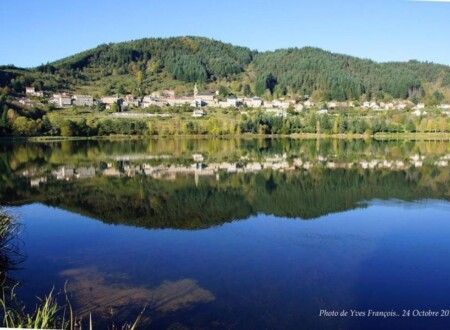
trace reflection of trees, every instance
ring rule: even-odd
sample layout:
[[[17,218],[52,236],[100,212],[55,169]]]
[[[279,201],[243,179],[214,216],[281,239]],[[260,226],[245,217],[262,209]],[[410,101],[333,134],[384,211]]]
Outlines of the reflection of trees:
[[[10,286],[14,284],[14,281],[8,276],[8,272],[16,267],[23,259],[20,253],[19,248],[16,243],[17,236],[18,225],[11,216],[4,211],[5,210],[0,209],[0,284],[3,288],[6,286]]]
[[[237,139],[160,139],[156,140],[116,141],[81,141],[34,144],[0,144],[0,203],[27,203],[36,201],[65,208],[113,223],[124,223],[147,227],[202,228],[245,217],[260,212],[289,217],[313,218],[329,213],[357,207],[359,202],[376,198],[386,199],[395,198],[410,200],[425,198],[450,199],[448,184],[450,172],[447,168],[439,168],[432,165],[434,156],[443,157],[450,152],[450,143],[435,141],[396,141],[390,142],[351,140]],[[266,160],[284,155],[287,162],[299,159],[315,162],[315,166],[307,171],[300,169],[294,171],[280,172],[264,170],[255,174],[220,174],[220,180],[204,177],[200,178],[200,184],[196,186],[192,177],[180,175],[173,181],[158,180],[143,176],[110,178],[100,177],[70,181],[55,181],[50,174],[60,165],[68,165],[76,168],[91,166],[102,172],[107,161],[119,168],[125,164],[111,161],[117,155],[151,155],[157,158],[145,161],[146,165],[156,166],[163,163],[169,166],[174,163],[190,167],[193,153],[201,153],[207,163],[232,161],[241,163]],[[413,155],[427,155],[422,168],[403,168],[399,170],[326,169],[317,159],[325,157],[337,163],[357,163],[362,160],[381,159],[408,160]],[[29,178],[43,176],[49,179],[46,184],[31,188]],[[169,154],[175,155],[169,159],[156,157]]]
[[[405,200],[415,200],[425,198],[448,198],[448,189],[444,181],[439,186],[431,187],[423,185],[418,188],[419,179],[411,179],[409,172],[399,171],[381,171],[347,170],[341,169],[335,170],[315,169],[301,175],[276,173],[271,175],[275,180],[277,188],[269,191],[260,185],[253,185],[253,199],[251,203],[258,212],[268,213],[288,217],[301,217],[305,219],[315,218],[329,213],[342,211],[358,207],[361,202],[373,199],[390,199],[395,198]],[[252,179],[257,180],[258,174]]]
[[[191,159],[192,153],[199,153],[204,155],[206,160],[211,162],[222,161],[238,161],[242,156],[254,159],[259,159],[273,155],[285,154],[290,158],[298,156],[313,159],[319,155],[326,156],[333,155],[336,160],[352,160],[364,158],[406,158],[413,154],[432,156],[444,155],[450,153],[450,144],[445,141],[393,141],[385,142],[373,140],[336,140],[330,139],[308,140],[284,139],[175,139],[168,139],[117,141],[94,140],[90,141],[69,141],[48,143],[6,144],[0,144],[0,166],[6,165],[9,171],[21,170],[25,165],[33,164],[38,166],[61,165],[91,164],[110,160],[116,155],[134,155],[138,154],[171,155],[175,158],[186,158]]]
[[[17,195],[15,201],[37,201],[71,210],[112,223],[121,223],[152,228],[178,228],[191,229],[208,227],[236,219],[241,219],[257,213],[263,213],[295,218],[311,219],[330,213],[351,209],[360,206],[360,202],[373,199],[389,199],[416,200],[426,198],[449,199],[448,176],[448,168],[424,167],[417,169],[412,169],[401,171],[378,170],[314,168],[308,171],[302,170],[283,172],[266,170],[252,174],[247,173],[227,174],[223,173],[219,182],[214,177],[203,177],[196,186],[193,176],[178,176],[174,181],[159,180],[143,176],[114,178],[100,177],[70,181],[51,181],[36,189],[31,190],[18,185],[15,189]]]

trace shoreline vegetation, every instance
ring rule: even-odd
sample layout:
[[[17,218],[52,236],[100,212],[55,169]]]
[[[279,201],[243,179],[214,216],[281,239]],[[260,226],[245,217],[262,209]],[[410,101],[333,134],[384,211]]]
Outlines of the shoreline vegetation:
[[[398,139],[419,140],[450,140],[450,118],[436,109],[427,109],[427,116],[417,116],[409,110],[401,111],[374,112],[357,109],[345,111],[331,109],[327,114],[312,110],[300,113],[290,112],[285,117],[268,114],[259,109],[248,110],[244,112],[234,109],[208,109],[201,118],[192,117],[190,108],[181,108],[173,107],[164,109],[166,117],[118,117],[113,113],[85,107],[74,107],[66,109],[42,111],[40,120],[27,119],[12,111],[8,117],[9,129],[0,133],[0,138],[19,139],[25,138],[34,141],[86,140],[101,139],[135,139],[169,137],[210,138],[272,138],[315,139],[320,138],[394,140]],[[162,108],[152,108],[147,110],[119,112],[132,115],[161,114]]]
[[[316,139],[346,139],[350,140],[355,139],[378,140],[406,140],[429,141],[450,141],[450,133],[391,133],[359,134],[350,133],[336,134],[312,133],[276,134],[257,134],[215,135],[211,134],[195,135],[165,135],[161,136],[155,135],[122,135],[118,134],[106,136],[78,136],[74,137],[56,136],[34,136],[30,137],[12,136],[8,136],[0,137],[0,141],[19,141],[42,142],[80,141],[97,140],[113,141],[118,140],[138,140],[149,139],[168,138],[208,139],[212,138],[221,139],[269,139],[286,138],[303,140]]]

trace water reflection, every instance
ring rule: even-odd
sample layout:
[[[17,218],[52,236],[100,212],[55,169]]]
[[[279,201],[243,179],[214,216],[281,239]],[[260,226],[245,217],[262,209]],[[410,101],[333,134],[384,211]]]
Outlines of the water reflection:
[[[68,209],[113,223],[124,223],[152,228],[203,228],[260,213],[289,217],[308,219],[361,206],[364,201],[374,199],[389,199],[416,200],[425,198],[448,199],[450,195],[448,183],[450,151],[449,143],[436,141],[428,142],[397,141],[393,142],[328,140],[178,140],[143,140],[141,141],[97,141],[46,143],[2,144],[0,203],[22,204],[36,201]]]

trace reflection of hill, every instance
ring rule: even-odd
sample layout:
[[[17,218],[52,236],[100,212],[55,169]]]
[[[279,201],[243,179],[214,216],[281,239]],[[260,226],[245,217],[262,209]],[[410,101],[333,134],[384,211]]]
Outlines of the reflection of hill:
[[[425,168],[402,171],[331,169],[318,168],[309,171],[301,170],[290,172],[261,171],[255,174],[224,174],[219,181],[211,177],[201,178],[197,187],[192,176],[181,176],[172,181],[158,180],[143,176],[113,178],[99,177],[69,181],[51,181],[34,189],[18,185],[12,189],[16,193],[12,200],[3,194],[1,202],[10,201],[39,202],[68,209],[97,218],[109,223],[118,223],[153,228],[172,228],[195,229],[218,225],[231,220],[244,218],[257,213],[265,213],[280,216],[308,219],[357,207],[360,202],[372,199],[391,199],[414,200],[426,198],[448,199],[450,195],[446,182],[447,169],[434,169],[429,171]]]
[[[308,172],[305,176],[295,175],[288,175],[282,180],[275,175],[267,180],[265,189],[260,189],[261,185],[255,185],[255,200],[253,204],[258,211],[288,217],[300,217],[307,219],[319,217],[329,213],[339,212],[357,207],[360,202],[375,199],[390,199],[395,198],[405,200],[415,200],[425,198],[448,198],[449,191],[445,184],[442,184],[434,190],[421,186],[418,179],[414,180],[411,176],[411,173],[391,171],[327,170]],[[275,188],[268,191],[267,183],[272,181]]]
[[[448,163],[450,151],[448,143],[399,141],[390,142],[337,140],[239,139],[159,139],[131,141],[69,141],[50,143],[0,143],[0,204],[6,203],[13,204],[39,202],[72,210],[111,223],[121,223],[151,228],[203,228],[246,217],[259,212],[288,217],[308,219],[357,207],[359,202],[375,198],[384,199],[394,198],[408,200],[427,198],[450,199],[448,184],[450,177]]]

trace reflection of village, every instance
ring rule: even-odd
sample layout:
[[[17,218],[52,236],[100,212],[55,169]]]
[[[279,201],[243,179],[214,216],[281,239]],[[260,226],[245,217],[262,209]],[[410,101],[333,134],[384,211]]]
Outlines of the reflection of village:
[[[189,164],[156,164],[149,163],[157,161],[166,163],[172,159],[170,155],[132,155],[114,156],[100,166],[72,166],[68,165],[55,168],[47,177],[38,171],[29,169],[22,172],[21,176],[29,178],[30,185],[35,188],[49,179],[64,180],[88,179],[96,176],[113,177],[131,177],[142,175],[157,179],[174,180],[179,176],[193,175],[197,184],[200,177],[205,176],[214,177],[220,181],[220,173],[254,173],[265,170],[284,172],[300,170],[310,170],[314,168],[339,169],[356,169],[369,170],[382,169],[396,171],[401,171],[413,168],[420,168],[425,165],[429,165],[443,168],[449,166],[450,154],[434,158],[416,154],[404,159],[383,159],[379,158],[350,161],[341,161],[330,157],[318,156],[313,159],[308,159],[299,157],[291,158],[284,154],[273,155],[265,157],[258,161],[252,160],[247,157],[243,157],[237,162],[206,162],[204,156],[200,154],[193,154]]]

